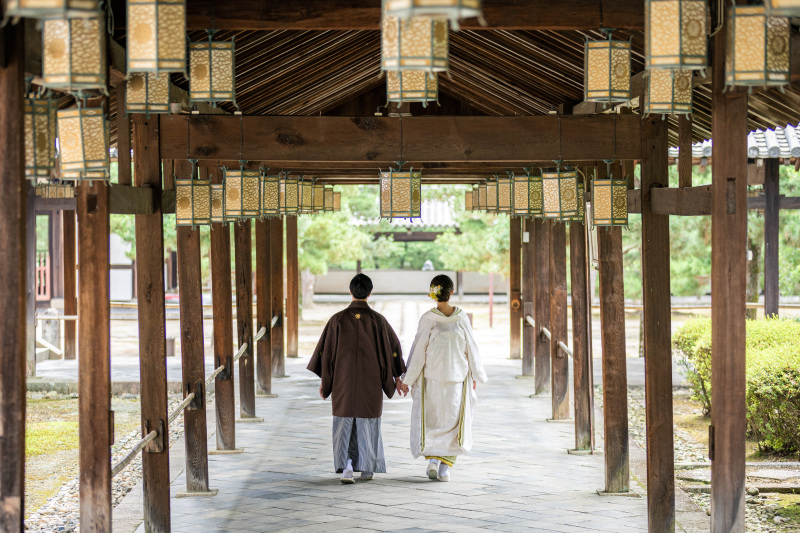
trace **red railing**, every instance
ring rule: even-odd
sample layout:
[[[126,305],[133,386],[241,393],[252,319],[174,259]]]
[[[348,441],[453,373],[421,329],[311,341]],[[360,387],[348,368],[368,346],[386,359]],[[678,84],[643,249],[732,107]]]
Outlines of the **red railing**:
[[[36,301],[49,301],[51,298],[51,274],[49,252],[37,252],[36,257],[35,282],[36,282]]]

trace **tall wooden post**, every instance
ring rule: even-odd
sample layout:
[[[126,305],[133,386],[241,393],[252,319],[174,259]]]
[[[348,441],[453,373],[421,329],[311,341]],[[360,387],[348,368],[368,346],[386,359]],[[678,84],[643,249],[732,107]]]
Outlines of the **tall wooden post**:
[[[272,356],[271,339],[273,332],[271,327],[272,311],[272,297],[271,286],[272,280],[270,272],[271,262],[270,227],[272,223],[268,220],[255,220],[256,244],[256,285],[257,329],[266,328],[268,333],[257,342],[256,351],[256,371],[259,395],[272,395]]]
[[[534,376],[534,354],[536,339],[536,328],[530,325],[525,319],[526,315],[534,316],[534,297],[535,287],[534,283],[535,269],[534,240],[535,225],[533,218],[525,218],[523,238],[526,234],[528,239],[522,238],[522,308],[523,312],[522,333],[522,376]]]
[[[26,327],[27,377],[36,376],[36,322],[35,318],[36,304],[36,223],[35,200],[35,190],[31,182],[26,182],[26,248],[24,256],[26,263],[26,277],[27,287],[25,312],[26,316]]]
[[[74,210],[64,210],[62,214],[62,222],[64,246],[63,251],[64,293],[64,314],[70,316],[77,316],[76,251],[76,223]],[[76,341],[76,321],[67,319],[64,323],[64,359],[75,359],[77,350]]]
[[[723,26],[714,38],[712,81],[712,135],[713,139],[712,200],[712,386],[714,393],[710,440],[712,462],[711,531],[715,533],[736,533],[745,531],[745,339],[747,200],[746,182],[747,144],[747,94],[741,91],[724,93],[724,76],[728,26]]]
[[[780,173],[779,160],[774,158],[764,160],[765,172],[765,182],[764,187],[766,204],[764,220],[765,234],[764,263],[764,312],[767,317],[773,316],[777,317],[779,313],[779,237],[780,233],[779,210],[779,185]]]
[[[205,396],[204,333],[202,303],[202,287],[200,230],[189,226],[178,226],[176,232],[178,265],[182,377],[184,397],[193,392],[196,398],[184,411],[184,435],[186,455],[186,484],[187,492],[209,492],[206,408]],[[191,165],[186,160],[175,160],[175,174],[182,179],[195,178],[191,172]]]
[[[559,342],[567,343],[567,298],[566,275],[566,222],[551,221],[550,258],[550,330],[551,334],[550,349],[550,357],[552,369],[551,382],[552,406],[552,420],[566,420],[570,418],[569,399],[569,357],[559,346]]]
[[[286,220],[286,277],[287,287],[286,310],[287,348],[287,357],[298,357],[299,353],[299,288],[300,278],[299,269],[297,216],[288,216]]]
[[[534,265],[534,316],[536,327],[535,337],[536,337],[534,356],[535,374],[535,394],[540,394],[550,389],[550,341],[542,332],[542,328],[550,328],[550,252],[551,224],[550,220],[534,219],[534,252],[535,256]]]
[[[247,343],[247,348],[239,360],[240,418],[255,418],[255,390],[253,332],[253,318],[252,313],[253,301],[251,220],[239,221],[234,227],[236,291],[236,312],[239,347]]]
[[[224,370],[215,379],[216,437],[217,450],[235,450],[235,405],[233,375],[234,371],[233,363],[232,298],[230,227],[226,224],[212,223],[210,234],[214,343],[214,367],[225,366]],[[212,183],[222,183],[222,170],[218,168],[211,170]]]
[[[122,81],[115,84],[115,88],[117,115],[117,141],[118,163],[118,182],[123,185],[131,185],[131,116],[125,112],[126,90],[127,81]]]
[[[597,229],[598,236],[599,268],[599,286],[603,375],[604,419],[606,482],[605,491],[610,493],[627,492],[629,488],[629,462],[626,361],[623,272],[622,255],[622,236],[620,227],[601,227]]]
[[[570,265],[572,308],[574,392],[575,418],[575,450],[591,450],[592,442],[592,382],[590,358],[588,318],[589,311],[586,242],[585,223],[572,221],[569,228],[570,250]]]
[[[50,294],[51,298],[63,298],[64,294],[64,289],[63,285],[64,275],[63,271],[64,267],[63,262],[59,259],[63,258],[63,250],[64,244],[63,240],[62,215],[62,210],[49,212],[49,247],[51,270],[50,281],[51,279],[51,289]]]
[[[668,167],[668,137],[667,122],[654,114],[644,120],[642,126],[642,255],[643,309],[647,444],[648,531],[670,533],[675,531],[675,502],[672,379],[669,216],[652,214],[652,189],[669,186]]]
[[[23,111],[24,63],[23,24],[9,24],[0,31],[5,56],[0,58],[0,124],[0,150],[3,155],[3,162],[0,166],[0,202],[2,209],[0,220],[0,256],[6,259],[0,263],[0,346],[0,441],[0,531],[24,531],[24,490],[26,379],[26,318],[27,296],[26,261],[26,236],[27,184],[24,176]]]
[[[170,532],[169,475],[168,453],[169,449],[167,399],[164,283],[164,251],[161,200],[162,183],[161,162],[159,152],[159,133],[158,120],[148,118],[143,114],[135,114],[133,120],[134,173],[134,186],[150,188],[153,192],[154,213],[135,215],[136,256],[137,268],[139,341],[142,437],[155,429],[159,435],[144,448],[142,462],[144,486],[144,508],[145,530]]]
[[[112,420],[110,409],[110,319],[109,232],[108,185],[101,180],[89,183],[80,182],[76,188],[78,220],[79,288],[79,316],[91,318],[79,321],[79,378],[80,516],[81,530],[89,532],[111,532],[111,466],[110,447],[113,441]]]
[[[283,221],[279,218],[271,218],[270,223],[270,244],[271,248],[270,259],[271,292],[272,296],[272,314],[279,318],[272,332],[271,342],[272,352],[273,376],[278,377],[285,377],[284,340],[284,295],[283,272]]]
[[[679,151],[678,164],[679,186],[682,188],[692,186],[692,174],[693,170],[692,157],[692,125],[688,115],[683,114],[678,115],[679,135]]]
[[[511,217],[510,222],[510,267],[509,271],[510,291],[509,297],[510,309],[510,359],[521,359],[521,328],[523,316],[521,292],[521,255],[522,249],[521,234],[522,228],[521,219],[515,217]]]

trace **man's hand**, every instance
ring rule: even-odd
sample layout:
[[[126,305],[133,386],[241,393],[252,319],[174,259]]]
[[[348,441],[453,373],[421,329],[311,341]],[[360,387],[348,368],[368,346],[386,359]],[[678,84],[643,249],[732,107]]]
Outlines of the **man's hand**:
[[[476,381],[473,381],[473,390],[476,390]]]
[[[402,382],[401,378],[397,377],[395,381],[396,381],[396,388],[398,392],[404,396],[408,394],[409,390],[408,386]]]
[[[319,393],[320,397],[324,400],[326,399],[324,395],[323,394],[323,389],[321,384],[319,388]]]

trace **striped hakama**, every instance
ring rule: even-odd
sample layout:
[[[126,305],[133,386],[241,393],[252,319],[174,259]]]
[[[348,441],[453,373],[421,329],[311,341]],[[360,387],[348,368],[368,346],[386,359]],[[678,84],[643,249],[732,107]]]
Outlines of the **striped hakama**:
[[[353,471],[360,472],[386,473],[383,444],[381,433],[381,418],[358,418],[333,416],[332,435],[335,468],[337,473],[343,472],[348,458],[352,460]]]

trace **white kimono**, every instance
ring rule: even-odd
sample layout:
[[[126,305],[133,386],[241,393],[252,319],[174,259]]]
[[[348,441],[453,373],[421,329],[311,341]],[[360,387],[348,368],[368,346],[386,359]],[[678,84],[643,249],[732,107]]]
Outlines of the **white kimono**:
[[[472,385],[473,380],[484,384],[487,379],[478,351],[467,314],[459,310],[449,317],[431,309],[421,317],[416,335],[409,357],[404,382],[411,387],[413,403],[410,434],[410,445],[413,456],[453,456],[468,453],[472,446],[472,419],[477,397]]]

